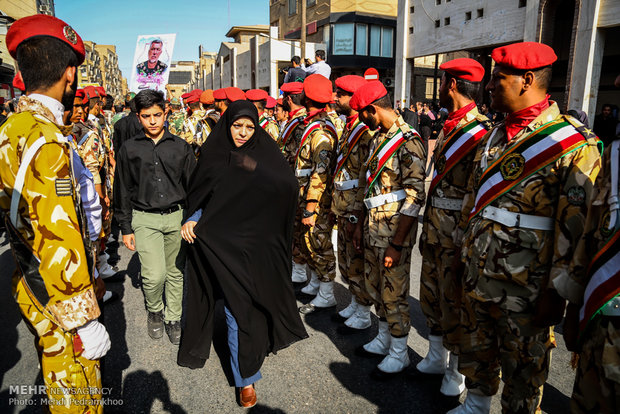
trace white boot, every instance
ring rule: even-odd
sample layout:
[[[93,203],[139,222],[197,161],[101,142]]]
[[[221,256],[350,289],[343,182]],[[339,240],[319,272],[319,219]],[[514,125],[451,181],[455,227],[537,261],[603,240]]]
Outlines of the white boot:
[[[333,286],[334,282],[330,281],[331,282],[320,282],[319,287],[318,293],[315,297],[310,303],[312,305],[317,308],[326,308],[336,306],[337,303],[333,291]]]
[[[363,346],[364,350],[372,354],[381,355],[387,355],[389,351],[391,340],[391,336],[389,332],[389,327],[387,321],[379,321],[379,327],[377,336],[371,341]]]
[[[490,409],[492,397],[484,395],[479,394],[474,390],[468,390],[467,396],[463,404],[448,412],[447,414],[486,414],[490,413]]]
[[[350,318],[355,312],[358,306],[358,304],[355,299],[355,296],[352,295],[351,299],[351,303],[345,308],[338,312],[339,313],[337,314],[346,319]]]
[[[446,370],[448,355],[448,351],[443,346],[442,336],[429,335],[429,350],[425,358],[417,364],[416,368],[421,372],[427,374],[444,374]]]
[[[292,271],[292,282],[295,283],[303,283],[307,281],[306,265],[304,264],[299,264],[295,262],[293,262]]]
[[[450,353],[448,367],[444,375],[441,386],[440,391],[443,395],[450,396],[459,396],[465,389],[465,376],[458,372],[458,356],[453,353]]]
[[[394,374],[402,371],[409,366],[410,362],[408,354],[408,348],[407,344],[408,336],[397,338],[392,336],[388,355],[387,355],[377,367],[382,372],[390,374]]]
[[[346,326],[351,328],[360,330],[365,329],[371,326],[371,317],[370,306],[366,306],[358,304],[354,314],[344,322]]]
[[[104,251],[104,252],[99,255],[99,258],[102,263],[104,262],[107,263],[107,262],[110,258],[109,254]]]
[[[303,288],[301,290],[302,293],[313,296],[317,295],[319,288],[320,282],[317,275],[316,271],[312,270],[311,271],[311,279],[309,283]]]
[[[114,276],[118,272],[112,266],[107,263],[107,261],[102,261],[98,269],[98,271],[103,280],[104,279]]]

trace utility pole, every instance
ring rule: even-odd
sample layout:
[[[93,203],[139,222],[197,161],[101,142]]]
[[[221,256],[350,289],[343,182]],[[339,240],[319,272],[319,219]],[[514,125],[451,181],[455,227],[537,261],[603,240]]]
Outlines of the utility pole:
[[[306,1],[308,0],[300,0],[301,4],[301,36],[300,47],[301,59],[303,63],[305,61],[306,43]]]

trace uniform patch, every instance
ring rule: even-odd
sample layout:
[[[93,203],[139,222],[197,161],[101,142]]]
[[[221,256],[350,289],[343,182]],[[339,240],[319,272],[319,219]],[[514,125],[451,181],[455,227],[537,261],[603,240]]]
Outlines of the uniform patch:
[[[368,168],[371,174],[375,172],[378,166],[378,159],[375,157],[373,157],[373,158],[369,164]]]
[[[567,195],[568,201],[571,205],[580,206],[585,203],[586,194],[585,189],[581,186],[573,186],[568,189]]]
[[[404,166],[408,168],[409,167],[412,165],[413,161],[413,158],[410,153],[406,153],[401,156],[401,160]]]
[[[610,236],[612,232],[612,229],[610,229],[611,217],[610,211],[606,211],[601,221],[601,226],[599,230],[602,236],[606,238]]]
[[[67,25],[68,26],[64,26],[63,31],[63,33],[66,39],[70,42],[75,45],[77,44],[77,35],[73,28],[72,27]]]
[[[439,174],[441,174],[445,171],[446,163],[446,159],[445,155],[443,155],[437,160],[436,165],[436,169]]]
[[[520,177],[524,170],[525,166],[525,158],[520,154],[513,153],[506,156],[500,167],[501,174],[504,180],[515,180]]]
[[[56,179],[55,181],[55,185],[56,195],[60,197],[63,196],[71,196],[73,193],[73,185],[72,187],[71,179],[67,178],[65,179]]]

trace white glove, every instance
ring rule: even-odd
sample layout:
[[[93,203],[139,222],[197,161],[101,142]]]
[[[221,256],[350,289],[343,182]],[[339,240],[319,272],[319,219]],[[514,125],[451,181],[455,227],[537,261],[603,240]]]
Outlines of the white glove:
[[[82,353],[83,357],[90,360],[96,360],[102,358],[110,348],[111,344],[109,336],[105,327],[96,320],[92,320],[77,329],[77,333],[80,337],[84,349]]]

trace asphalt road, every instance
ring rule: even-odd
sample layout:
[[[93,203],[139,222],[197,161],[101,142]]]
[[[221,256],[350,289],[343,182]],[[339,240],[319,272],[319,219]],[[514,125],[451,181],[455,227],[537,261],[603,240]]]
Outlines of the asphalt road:
[[[177,347],[172,345],[165,336],[159,340],[151,340],[146,333],[146,315],[139,277],[139,262],[137,256],[122,246],[118,251],[119,269],[127,269],[128,275],[123,283],[110,284],[108,288],[121,294],[121,300],[105,306],[104,320],[112,340],[112,347],[104,361],[103,384],[108,390],[106,412],[141,413],[238,413],[244,411],[236,403],[236,396],[229,367],[222,307],[215,335],[214,351],[203,369],[193,370],[176,366]],[[266,359],[262,369],[263,379],[257,383],[258,405],[251,411],[259,413],[441,413],[448,409],[451,402],[440,397],[439,383],[431,381],[413,381],[404,377],[385,382],[375,382],[368,375],[379,360],[368,360],[355,355],[354,348],[372,339],[376,332],[376,317],[372,328],[355,335],[343,336],[336,332],[337,324],[331,321],[329,311],[303,317],[310,337]],[[10,294],[10,279],[15,265],[5,240],[0,238],[0,352],[0,413],[41,412],[38,401],[42,396],[31,391],[19,395],[14,386],[42,384],[32,335],[26,327]],[[554,351],[549,379],[545,387],[542,408],[547,413],[567,413],[574,375],[569,365],[571,355],[565,348],[561,334],[557,333],[558,348]],[[417,363],[426,354],[428,329],[418,303],[420,256],[415,247],[411,276],[410,304],[413,328],[408,338],[409,352],[412,364]],[[339,310],[350,302],[349,293],[339,276],[336,288]],[[493,398],[492,413],[500,412],[499,396]]]

